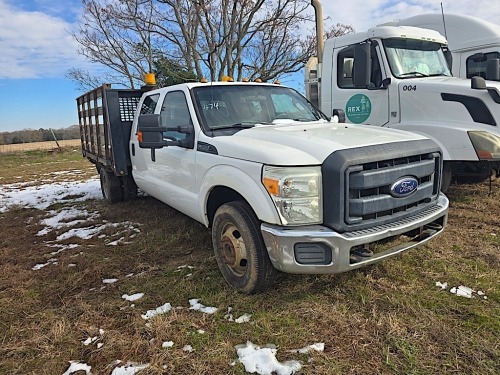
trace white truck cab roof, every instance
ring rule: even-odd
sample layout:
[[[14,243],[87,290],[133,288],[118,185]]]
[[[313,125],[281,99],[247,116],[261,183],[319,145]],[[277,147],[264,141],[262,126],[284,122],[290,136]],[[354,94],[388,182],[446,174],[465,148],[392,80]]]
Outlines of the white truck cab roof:
[[[436,31],[409,26],[400,26],[389,24],[383,24],[372,28],[364,32],[359,32],[351,34],[347,34],[327,40],[325,43],[325,51],[329,48],[337,48],[354,44],[368,39],[375,38],[387,39],[388,38],[401,38],[423,40],[436,42],[446,46],[447,42],[443,35]]]
[[[444,14],[444,25],[443,22],[443,15],[439,14],[422,14],[404,19],[386,23],[383,25],[402,26],[416,26],[429,29],[437,30],[443,35],[447,35],[450,50],[454,51],[458,51],[470,49],[475,49],[492,45],[498,45],[500,42],[500,26],[496,24],[474,17],[466,15],[450,14]]]

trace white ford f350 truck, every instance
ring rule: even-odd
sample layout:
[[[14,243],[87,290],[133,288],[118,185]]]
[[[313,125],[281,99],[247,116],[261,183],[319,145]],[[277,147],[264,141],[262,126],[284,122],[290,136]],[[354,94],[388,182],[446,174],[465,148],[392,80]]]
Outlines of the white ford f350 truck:
[[[500,176],[500,82],[486,80],[479,76],[468,79],[452,77],[446,56],[451,57],[450,53],[443,50],[447,47],[447,40],[436,31],[408,26],[395,26],[391,25],[377,26],[365,31],[332,38],[323,43],[322,37],[318,38],[318,56],[309,61],[305,70],[306,97],[326,114],[339,113],[346,122],[353,124],[362,124],[410,131],[424,135],[434,140],[442,148],[444,158],[443,191],[447,189],[453,178],[473,182],[481,181],[493,175]],[[317,0],[312,0],[317,14],[321,13],[321,3]],[[322,15],[317,17],[317,29],[322,31]]]
[[[137,188],[211,228],[214,252],[221,272],[229,284],[244,293],[255,293],[270,286],[277,271],[304,274],[331,274],[347,271],[371,264],[423,244],[442,232],[447,220],[448,200],[440,191],[443,155],[437,144],[425,137],[408,132],[334,123],[293,89],[273,84],[220,82],[182,84],[148,91],[113,89],[107,84],[77,98],[83,155],[96,165],[100,175],[102,191],[106,201],[115,202],[135,198]],[[397,245],[386,241],[400,236]]]

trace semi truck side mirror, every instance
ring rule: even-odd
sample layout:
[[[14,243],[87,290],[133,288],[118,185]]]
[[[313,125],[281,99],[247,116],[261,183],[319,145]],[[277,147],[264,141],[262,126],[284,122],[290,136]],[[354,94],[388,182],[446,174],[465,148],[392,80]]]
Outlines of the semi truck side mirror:
[[[448,67],[451,72],[452,69],[452,63],[453,61],[452,54],[450,50],[447,49],[442,52],[444,52],[444,56]]]
[[[483,62],[487,60],[487,56],[484,53],[480,52],[475,54],[470,57],[471,60],[477,63],[479,62]]]
[[[367,43],[355,45],[354,52],[353,79],[354,85],[357,88],[368,88],[370,84],[371,68],[371,45]]]
[[[490,59],[486,61],[486,79],[488,80],[499,81],[500,79],[500,59],[496,58],[492,59]]]
[[[341,109],[334,109],[333,112],[333,117],[336,116],[337,116],[338,120],[338,123],[345,123],[345,112]]]

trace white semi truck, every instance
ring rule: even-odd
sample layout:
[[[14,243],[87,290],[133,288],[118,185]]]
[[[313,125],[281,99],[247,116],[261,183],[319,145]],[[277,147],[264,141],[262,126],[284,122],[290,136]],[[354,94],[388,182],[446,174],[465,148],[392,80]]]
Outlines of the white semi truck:
[[[363,32],[349,34],[329,39],[323,44],[323,39],[318,37],[318,56],[308,62],[305,71],[306,97],[328,115],[337,114],[341,119],[353,124],[366,124],[410,131],[427,136],[439,144],[443,151],[444,159],[443,190],[447,189],[452,179],[482,180],[494,174],[500,175],[500,82],[486,81],[481,77],[466,79],[453,77],[447,63],[446,40],[438,31],[407,26],[380,25]],[[322,35],[321,3],[317,0],[312,0],[317,16],[317,34]]]
[[[426,243],[442,232],[447,220],[448,200],[440,191],[443,155],[437,144],[424,136],[401,131],[334,123],[294,90],[274,84],[214,82],[182,84],[148,91],[113,89],[107,85],[93,90],[77,99],[83,155],[97,166],[104,198],[111,203],[135,198],[137,188],[211,228],[213,247],[220,271],[229,284],[244,293],[255,293],[270,286],[277,271],[304,274],[330,274],[347,271],[377,262]],[[396,236],[404,241],[387,242]]]
[[[411,26],[435,30],[446,37],[448,44],[448,48],[451,53],[452,61],[451,69],[453,76],[463,78],[471,78],[475,76],[480,76],[487,80],[500,81],[500,25],[489,22],[476,17],[466,15],[448,14],[424,14],[384,24],[384,25],[403,26]]]

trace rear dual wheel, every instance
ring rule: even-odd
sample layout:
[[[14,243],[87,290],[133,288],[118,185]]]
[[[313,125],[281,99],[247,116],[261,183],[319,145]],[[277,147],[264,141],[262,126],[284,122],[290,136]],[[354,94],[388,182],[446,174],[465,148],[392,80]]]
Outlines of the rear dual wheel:
[[[101,189],[104,199],[109,203],[116,203],[122,201],[123,197],[122,192],[122,186],[120,181],[118,177],[113,174],[115,173],[106,170],[105,168],[100,168],[99,175],[100,173],[100,179]]]
[[[137,185],[130,174],[125,176],[118,177],[112,172],[106,170],[103,166],[99,170],[101,189],[104,199],[109,203],[116,203],[122,201],[126,201],[134,199],[137,195]]]

